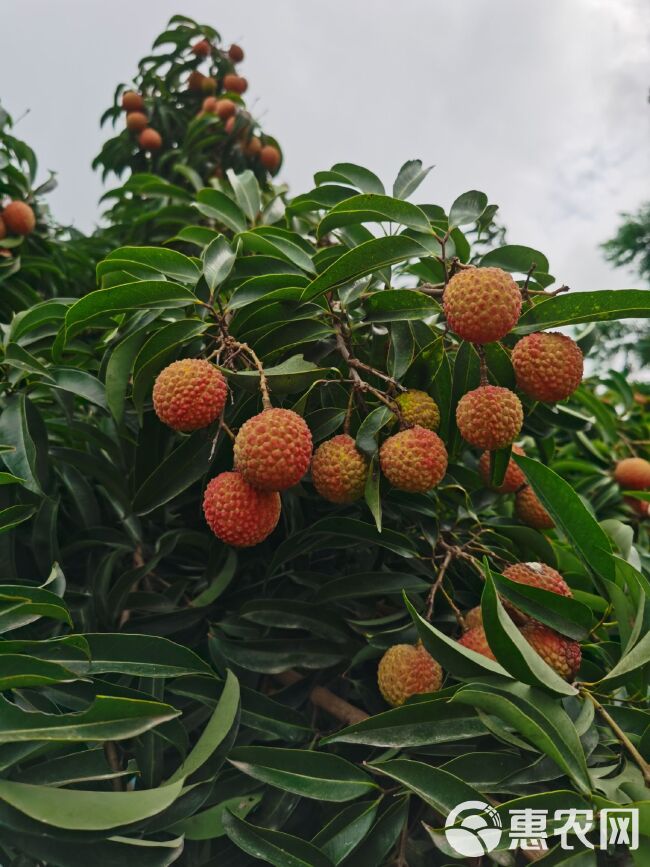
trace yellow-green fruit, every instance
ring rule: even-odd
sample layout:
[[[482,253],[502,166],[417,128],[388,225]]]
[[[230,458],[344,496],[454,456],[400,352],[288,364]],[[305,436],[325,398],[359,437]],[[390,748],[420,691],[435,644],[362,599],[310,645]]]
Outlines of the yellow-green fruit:
[[[400,644],[391,647],[387,650],[380,661],[378,669],[378,684],[381,694],[388,703],[395,707],[400,706],[413,695],[435,692],[440,689],[442,682],[442,669],[438,663],[421,644],[414,645]]]
[[[492,660],[496,659],[488,643],[486,635],[482,623],[469,629],[457,640],[459,644],[466,648],[474,651]]]
[[[409,390],[400,394],[395,400],[399,408],[403,422],[409,426],[419,425],[430,430],[437,430],[440,422],[440,412],[437,404],[426,392],[419,390]]]
[[[223,472],[209,482],[205,491],[203,505],[205,518],[213,533],[225,543],[237,547],[249,547],[259,544],[272,532],[278,522],[281,509],[280,495],[276,492],[266,492],[255,489],[244,480],[238,472]]]
[[[235,439],[234,450],[235,467],[249,484],[264,491],[282,491],[300,482],[309,467],[312,451],[312,440],[311,433],[303,418],[292,410],[280,408],[270,408],[247,420],[240,429]]]
[[[521,633],[541,658],[562,677],[568,680],[574,679],[580,668],[581,662],[581,648],[577,642],[558,633],[546,626],[536,621],[532,621],[521,628]]]
[[[511,458],[509,462],[501,485],[492,489],[497,493],[502,494],[514,493],[526,483],[526,479],[522,471]],[[490,488],[490,451],[485,451],[481,456],[479,463],[479,473],[484,484]],[[519,446],[512,446],[512,452],[519,455],[525,455],[525,452]]]
[[[635,457],[621,460],[617,464],[614,473],[614,477],[616,481],[622,488],[630,490],[645,490],[650,488],[650,462],[642,458]]]
[[[523,422],[523,409],[518,397],[511,390],[487,384],[465,394],[458,403],[456,411],[456,419],[459,431],[464,439],[472,445],[483,449],[496,450],[511,444],[519,435]]]
[[[505,336],[514,326],[519,318],[521,307],[521,290],[510,274],[498,268],[487,267],[466,269],[460,271],[452,277],[445,289],[443,297],[443,308],[450,329],[461,338],[474,343],[483,344],[499,340]]]
[[[321,444],[313,454],[311,469],[312,481],[318,493],[328,501],[336,503],[350,503],[363,496],[368,472],[368,462],[364,455],[357,449],[354,439],[346,434],[340,434]]]
[[[517,343],[512,353],[511,359],[518,387],[535,400],[552,403],[563,400],[571,395],[579,387],[583,373],[583,355],[576,342],[566,335],[555,332],[538,332],[526,336]]]
[[[516,494],[515,499],[515,514],[518,519],[529,526],[536,529],[552,529],[555,525],[553,520],[540,501],[530,486],[527,486]]]
[[[225,405],[227,394],[227,386],[224,378],[220,371],[206,360],[198,359],[182,359],[167,366],[157,377],[153,389],[153,401],[155,412],[161,421],[177,431],[189,432],[208,426],[219,417]]]
[[[434,432],[420,426],[416,426],[400,432],[388,438],[380,448],[380,465],[383,473],[394,487],[408,492],[425,492],[439,483],[446,473],[448,458],[446,449],[441,439]]]

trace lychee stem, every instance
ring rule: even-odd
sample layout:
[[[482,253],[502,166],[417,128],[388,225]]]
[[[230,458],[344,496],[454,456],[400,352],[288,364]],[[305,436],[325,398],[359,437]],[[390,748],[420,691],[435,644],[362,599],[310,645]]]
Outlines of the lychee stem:
[[[253,362],[259,373],[260,379],[260,388],[262,399],[263,409],[270,409],[272,406],[269,393],[268,381],[261,361],[254,351],[248,344],[237,341],[229,335],[224,342],[230,347],[237,349],[246,353]]]
[[[309,698],[313,705],[324,710],[341,722],[350,725],[363,721],[369,718],[368,714],[335,694],[325,687],[317,686],[310,691]],[[292,685],[302,680],[302,676],[292,669],[275,675],[276,679],[285,685]]]
[[[646,786],[650,786],[650,765],[643,757],[625,733],[607,711],[593,695],[584,687],[580,687],[580,694],[589,699],[615,735],[619,741],[627,750],[638,766],[642,773]]]
[[[435,598],[437,592],[443,581],[447,570],[454,556],[452,549],[447,549],[442,563],[440,567],[435,581],[431,587],[427,597],[426,620],[430,621],[432,616]]]
[[[484,386],[489,385],[487,360],[486,351],[484,346],[480,344],[475,344],[474,346],[479,358],[480,372],[480,386]]]

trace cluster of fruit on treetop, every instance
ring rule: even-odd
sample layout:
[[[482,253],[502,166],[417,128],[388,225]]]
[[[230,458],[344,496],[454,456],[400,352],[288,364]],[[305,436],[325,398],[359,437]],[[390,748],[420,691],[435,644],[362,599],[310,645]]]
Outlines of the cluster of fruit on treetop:
[[[214,40],[204,37],[186,46],[186,52],[194,58],[195,64],[184,83],[185,89],[184,97],[195,110],[195,117],[204,119],[214,127],[215,133],[212,176],[223,177],[234,150],[242,163],[276,175],[282,161],[281,152],[274,142],[262,134],[251,116],[245,109],[242,98],[248,87],[247,79],[236,72],[236,65],[244,59],[243,49],[235,43],[223,51]],[[177,141],[167,141],[155,125],[156,108],[162,97],[155,90],[147,91],[145,85],[141,91],[125,90],[121,95],[121,107],[126,114],[125,123],[127,132],[134,136],[140,151],[153,155],[164,148],[172,151],[179,146]],[[207,75],[197,65],[208,63]],[[179,129],[173,132],[179,136]],[[174,95],[166,93],[167,98]]]

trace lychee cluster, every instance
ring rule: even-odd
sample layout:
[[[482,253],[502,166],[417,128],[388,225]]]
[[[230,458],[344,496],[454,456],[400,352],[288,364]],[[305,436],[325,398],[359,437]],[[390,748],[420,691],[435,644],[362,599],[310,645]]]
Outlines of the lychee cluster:
[[[150,126],[143,96],[135,91],[127,90],[122,95],[121,105],[126,114],[126,127],[129,132],[136,134],[139,147],[144,151],[154,152],[159,150],[162,146],[162,138],[159,132]]]
[[[410,696],[438,691],[442,684],[442,670],[439,664],[426,650],[421,643],[414,645],[400,644],[390,647],[384,654],[379,663],[377,676],[379,689],[386,702],[394,707],[401,706]]]
[[[634,457],[620,460],[614,470],[614,478],[622,490],[650,491],[650,462],[642,458]],[[623,501],[641,517],[646,517],[650,512],[650,502],[627,496]]]

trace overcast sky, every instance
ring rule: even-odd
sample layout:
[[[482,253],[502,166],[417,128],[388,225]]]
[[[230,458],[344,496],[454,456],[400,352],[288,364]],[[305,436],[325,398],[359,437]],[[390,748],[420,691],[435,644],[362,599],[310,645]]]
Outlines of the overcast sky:
[[[234,0],[230,4],[187,0],[0,0],[3,44],[0,54],[0,101],[19,122],[15,133],[35,147],[42,168],[57,170],[60,187],[50,196],[55,216],[88,231],[96,221],[101,184],[89,165],[105,137],[97,123],[119,81],[128,81],[171,15],[181,12],[218,28],[226,42],[239,41],[247,53],[240,70],[250,80],[249,105],[266,130],[279,138],[285,153],[284,178],[295,194],[311,188],[313,173],[338,161],[360,162],[375,170],[389,186],[403,161],[417,157],[436,167],[414,199],[447,206],[466,189],[483,189],[500,207],[500,217],[509,228],[509,241],[539,248],[548,255],[555,277],[579,290],[635,286],[628,274],[608,268],[597,246],[614,232],[620,210],[634,210],[650,193],[649,29],[646,0],[356,0]]]

